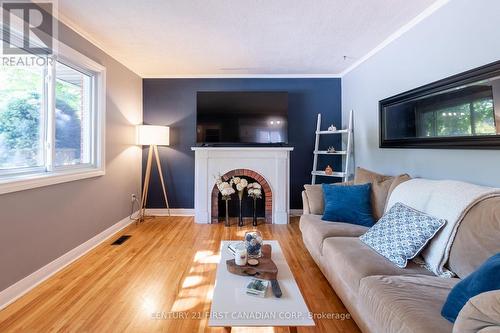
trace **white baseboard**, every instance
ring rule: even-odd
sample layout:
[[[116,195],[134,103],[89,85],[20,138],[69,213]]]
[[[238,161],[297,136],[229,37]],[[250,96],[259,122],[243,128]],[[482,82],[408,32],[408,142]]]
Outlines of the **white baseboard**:
[[[182,208],[171,208],[170,211],[171,216],[194,216],[195,214],[194,209]],[[165,208],[161,208],[159,209],[146,209],[146,215],[163,216],[168,216],[168,210]]]
[[[194,209],[180,208],[174,208],[170,209],[171,216],[193,216],[196,214],[195,213]],[[146,209],[146,215],[163,216],[168,216],[168,212],[166,208],[161,208],[159,209]],[[290,209],[290,211],[289,215],[292,216],[300,216],[304,213],[302,209]]]
[[[290,209],[289,215],[292,216],[301,216],[303,213],[303,209]]]
[[[50,277],[88,252],[130,224],[135,221],[127,217],[118,222],[82,244],[73,249],[26,277],[0,292],[0,310],[4,308]]]

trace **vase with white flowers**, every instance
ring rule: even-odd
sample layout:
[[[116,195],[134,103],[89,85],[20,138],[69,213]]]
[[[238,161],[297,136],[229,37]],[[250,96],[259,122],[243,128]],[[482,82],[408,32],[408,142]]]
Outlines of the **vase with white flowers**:
[[[248,184],[248,182],[246,179],[238,177],[234,177],[231,179],[231,183],[235,185],[238,192],[239,204],[239,217],[238,226],[243,226],[242,207],[242,201],[244,193],[244,191]]]
[[[231,195],[235,193],[235,191],[231,184],[228,182],[224,182],[220,176],[216,181],[216,184],[218,189],[222,196],[222,200],[226,201],[225,202],[225,226],[228,227],[230,226],[229,220],[228,201],[231,200]]]
[[[256,205],[256,203],[257,199],[261,199],[262,197],[262,191],[261,186],[259,183],[255,182],[253,183],[248,184],[248,196],[252,198],[253,198],[253,226],[257,226]]]

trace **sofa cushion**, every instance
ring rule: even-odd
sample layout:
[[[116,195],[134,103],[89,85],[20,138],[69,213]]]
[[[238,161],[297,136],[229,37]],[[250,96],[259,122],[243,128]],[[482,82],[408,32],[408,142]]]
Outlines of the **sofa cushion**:
[[[463,218],[469,210],[473,206],[480,201],[489,197],[500,196],[500,188],[481,186],[454,180],[445,180],[413,179],[398,186],[392,193],[387,205],[388,209],[397,202],[401,202],[413,208],[434,216],[448,220],[445,225],[428,244],[421,254],[428,268],[433,271],[436,275],[448,276],[452,276],[450,271],[445,268],[449,258],[449,252],[456,233]]]
[[[357,167],[355,172],[354,183],[355,184],[360,184],[378,182],[393,178],[392,176],[388,176],[377,173],[360,167]]]
[[[324,200],[323,193],[322,184],[312,184],[314,185],[305,184],[304,186],[307,203],[310,214],[323,215],[324,211]],[[349,181],[345,182],[333,183],[330,185],[345,186],[353,185],[353,181]]]
[[[353,237],[332,237],[324,240],[322,251],[323,256],[321,260],[327,278],[335,288],[348,288],[352,293],[356,293],[358,289],[360,280],[365,277],[375,275],[403,275],[414,274],[433,275],[430,271],[413,262],[409,262],[406,268],[398,268],[385,258],[377,253],[357,238]]]
[[[396,176],[388,176],[380,174],[358,167],[355,174],[354,184],[372,183],[372,209],[375,220],[379,220],[383,215],[386,209],[386,206],[389,198],[394,189],[400,184],[412,178],[407,174],[403,174]]]
[[[354,184],[358,185],[362,184],[371,183],[371,193],[372,213],[375,220],[377,220],[381,218],[384,212],[388,194],[392,183],[393,183],[394,177],[382,175],[362,168],[358,167],[355,173]]]
[[[470,299],[462,309],[459,314],[453,328],[454,333],[491,333],[500,331],[500,290],[493,291],[482,293]]]
[[[346,186],[336,186],[328,184],[323,184],[323,189],[325,205],[325,210],[322,219],[326,221],[340,221],[369,227],[373,225],[375,222],[372,215],[371,200],[371,184],[367,184]]]
[[[309,201],[307,197],[306,191],[304,189],[301,193],[303,206],[303,214],[311,214],[310,210]]]
[[[310,214],[322,215],[324,211],[324,202],[322,186],[321,184],[307,185],[307,183],[304,187],[306,194],[309,206]]]
[[[455,321],[460,311],[469,299],[481,293],[493,290],[500,290],[500,252],[485,261],[478,269],[462,280],[451,290],[443,307],[441,312],[442,316],[452,322]]]
[[[442,278],[434,276],[417,275],[395,276],[388,276],[384,275],[367,277],[361,280],[359,291],[359,306],[362,312],[372,317],[372,323],[377,327],[372,327],[372,332],[399,333],[409,332],[416,333],[441,332],[452,332],[453,325],[440,315],[440,310],[449,292],[460,279]]]
[[[396,203],[379,221],[376,225],[369,229],[364,235],[360,236],[360,240],[366,244],[400,268],[406,267],[407,261],[417,256],[427,243],[439,230],[447,221],[429,215],[416,210],[401,203]]]
[[[328,222],[322,221],[320,215],[306,214],[301,216],[299,226],[302,233],[302,237],[313,257],[319,258],[322,254],[323,240],[329,237],[357,237],[365,233],[368,229],[367,227],[339,222]]]
[[[388,191],[386,201],[384,207],[384,212],[386,209],[387,203],[392,193],[397,186],[409,180],[411,180],[411,177],[407,174],[400,174],[402,175],[395,176]]]
[[[464,218],[459,227],[456,235],[451,247],[449,260],[447,266],[452,271],[460,278],[464,278],[477,269],[487,259],[493,255],[500,252],[500,197],[494,197],[483,200],[471,208]]]

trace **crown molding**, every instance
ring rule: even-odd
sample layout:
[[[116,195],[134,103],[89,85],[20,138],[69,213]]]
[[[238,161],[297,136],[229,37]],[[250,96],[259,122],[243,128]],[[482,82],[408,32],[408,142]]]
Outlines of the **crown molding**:
[[[205,79],[232,78],[338,78],[342,77],[338,74],[267,74],[264,73],[260,74],[179,74],[177,75],[167,74],[150,75],[144,74],[140,76],[144,79]]]
[[[438,0],[406,24],[404,25],[378,45],[346,69],[339,74],[340,77],[343,77],[350,72],[393,42],[417,25],[422,21],[451,1],[452,0]]]

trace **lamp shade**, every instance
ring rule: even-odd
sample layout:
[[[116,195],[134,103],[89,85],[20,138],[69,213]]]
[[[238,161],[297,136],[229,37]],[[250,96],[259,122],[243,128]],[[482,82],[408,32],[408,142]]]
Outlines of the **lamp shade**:
[[[169,126],[144,125],[137,125],[137,145],[169,145]]]

